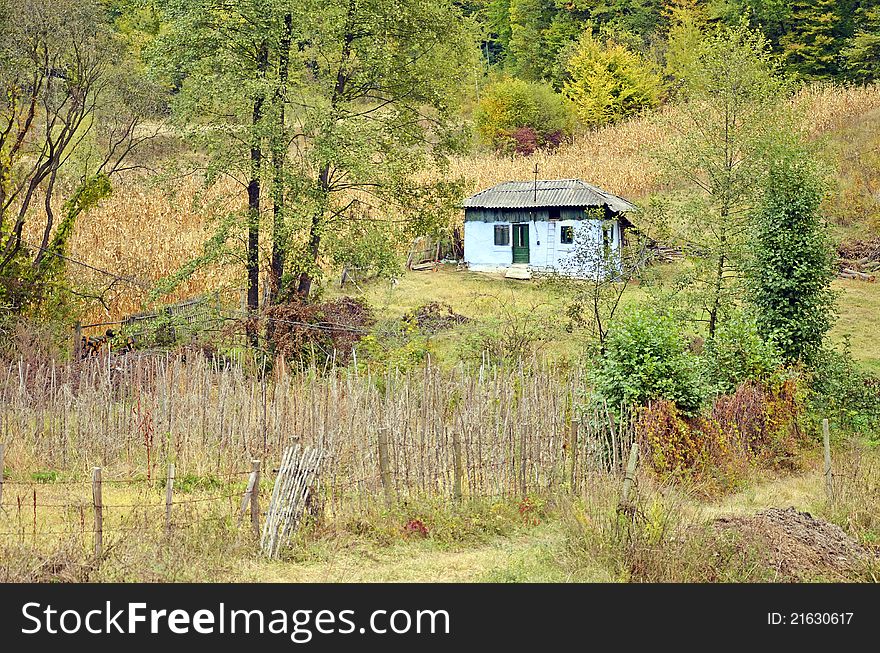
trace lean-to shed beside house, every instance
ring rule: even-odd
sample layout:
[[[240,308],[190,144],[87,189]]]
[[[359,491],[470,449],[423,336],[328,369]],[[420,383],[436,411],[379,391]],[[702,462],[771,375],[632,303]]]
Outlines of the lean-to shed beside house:
[[[470,269],[481,271],[505,270],[513,267],[586,276],[596,272],[572,264],[570,259],[577,243],[605,248],[618,256],[626,238],[625,231],[631,224],[624,215],[637,209],[624,199],[577,179],[502,182],[467,198],[463,204],[465,211],[464,234],[464,259]]]

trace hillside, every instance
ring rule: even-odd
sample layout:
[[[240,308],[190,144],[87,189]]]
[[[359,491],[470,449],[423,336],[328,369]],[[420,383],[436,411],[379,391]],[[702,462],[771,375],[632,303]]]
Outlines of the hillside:
[[[16,582],[603,582],[638,583],[877,582],[880,559],[880,0],[760,4],[750,0],[582,0],[0,0],[0,580]],[[241,612],[250,635],[259,610]],[[235,602],[219,594],[220,617]]]
[[[157,280],[175,273],[187,261],[200,255],[222,212],[236,206],[243,206],[246,198],[243,188],[227,181],[204,197],[194,177],[187,177],[172,184],[144,183],[142,176],[123,176],[113,194],[79,222],[71,242],[70,257],[126,278],[112,283],[106,309],[95,305],[85,321],[112,321],[141,310]],[[668,136],[656,117],[647,116],[578,135],[573,142],[553,152],[541,152],[529,157],[480,153],[451,159],[449,169],[442,172],[446,179],[464,179],[466,192],[474,192],[504,180],[532,178],[535,164],[544,178],[582,178],[637,202],[662,189],[649,152],[661,149]],[[870,231],[873,212],[871,193],[877,182],[870,171],[877,142],[874,129],[880,109],[880,87],[845,87],[825,84],[808,87],[797,96],[812,133],[828,143],[827,150],[838,167],[839,189],[831,198],[827,210],[840,229],[840,237]],[[199,270],[164,299],[170,302],[205,293],[220,292],[230,306],[239,306],[243,281],[243,267],[233,264],[222,267],[208,266]],[[108,281],[105,275],[72,263],[78,280],[104,287]],[[442,290],[424,289],[425,295],[408,295],[414,303],[442,298]],[[855,284],[853,292],[871,293]],[[851,327],[859,340],[860,326]],[[333,271],[328,270],[331,288]]]

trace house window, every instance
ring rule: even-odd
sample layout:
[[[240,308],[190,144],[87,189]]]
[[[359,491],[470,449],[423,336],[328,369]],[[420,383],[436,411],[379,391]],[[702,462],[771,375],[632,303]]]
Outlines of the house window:
[[[560,244],[574,244],[574,226],[562,226],[560,230]]]
[[[510,243],[510,229],[509,225],[495,225],[494,230],[494,244],[497,246],[508,246]]]
[[[559,220],[560,218],[560,209],[558,208],[550,208],[548,212],[548,219],[551,220]]]
[[[614,227],[613,223],[605,223],[603,226],[603,245],[605,249],[610,249],[613,243],[613,237]]]

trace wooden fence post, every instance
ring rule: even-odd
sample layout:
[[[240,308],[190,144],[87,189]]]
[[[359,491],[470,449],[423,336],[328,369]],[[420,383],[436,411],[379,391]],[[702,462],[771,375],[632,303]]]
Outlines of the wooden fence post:
[[[173,499],[173,488],[175,477],[175,467],[172,462],[168,467],[166,485],[166,515],[165,524],[166,534],[170,536],[172,522],[171,522]]]
[[[5,444],[0,443],[0,509],[2,509],[3,487],[4,480],[5,458]]]
[[[576,472],[578,445],[578,434],[580,421],[578,417],[573,417],[571,422],[569,443],[570,455],[570,468],[569,472],[570,488],[572,492],[577,492],[576,479]]]
[[[79,320],[75,324],[73,340],[72,355],[74,361],[79,361],[82,357],[82,326]]]
[[[634,441],[631,447],[621,496],[618,508],[620,510],[627,510],[631,505],[631,495],[634,482],[638,456],[638,444]]]
[[[258,460],[252,460],[252,474],[254,479],[254,483],[250,498],[250,507],[252,528],[255,538],[260,539],[260,517],[259,494],[260,474],[261,462]]]
[[[243,496],[239,512],[238,525],[240,527],[245,514],[247,513],[251,500],[252,495],[254,491],[256,479],[255,473],[252,471],[249,475],[247,487]]]
[[[460,436],[457,430],[453,430],[452,436],[453,456],[453,494],[456,501],[460,500],[462,496],[462,478],[463,474]]]
[[[99,559],[102,555],[103,551],[103,514],[102,491],[102,471],[100,467],[94,467],[92,477],[93,502],[94,512],[94,539],[95,557]]]
[[[833,502],[834,498],[833,478],[831,458],[830,441],[830,434],[829,421],[826,417],[822,422],[823,432],[824,454],[824,470],[826,497],[829,502]]]
[[[389,508],[392,504],[392,481],[389,461],[388,442],[388,431],[387,427],[380,427],[378,430],[378,455],[381,480],[383,487],[386,504]]]

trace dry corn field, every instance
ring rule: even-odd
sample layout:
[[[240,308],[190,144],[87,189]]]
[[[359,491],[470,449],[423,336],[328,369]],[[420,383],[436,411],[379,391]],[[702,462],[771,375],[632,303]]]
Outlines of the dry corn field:
[[[70,255],[89,264],[131,278],[133,282],[117,282],[108,297],[108,311],[99,306],[87,317],[89,321],[113,320],[141,309],[156,281],[170,274],[190,259],[201,254],[216,217],[245,201],[244,189],[230,181],[219,184],[206,198],[198,180],[190,176],[176,181],[169,193],[132,175],[118,180],[113,195],[79,221],[71,244]],[[444,174],[451,178],[464,178],[469,194],[504,180],[531,179],[536,162],[543,178],[583,178],[612,192],[637,200],[661,188],[649,151],[662,148],[671,135],[651,116],[579,135],[572,143],[552,152],[538,153],[530,157],[502,157],[487,153],[455,158]],[[840,127],[862,115],[880,108],[880,87],[844,87],[829,84],[806,87],[796,100],[804,106],[811,131],[818,135]],[[171,302],[205,292],[222,291],[229,302],[236,302],[243,274],[237,265],[204,267],[166,299]],[[72,264],[76,277],[103,288],[109,282],[101,274]],[[37,242],[38,234],[30,234],[30,239]]]

